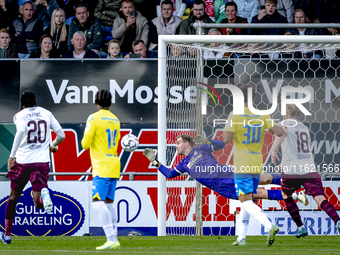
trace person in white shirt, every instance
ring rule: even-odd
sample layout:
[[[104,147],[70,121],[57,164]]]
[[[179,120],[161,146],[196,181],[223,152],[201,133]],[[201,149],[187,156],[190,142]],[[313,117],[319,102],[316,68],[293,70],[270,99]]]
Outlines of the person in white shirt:
[[[230,56],[231,52],[227,52],[225,51],[229,48],[227,46],[219,43],[211,43],[210,46],[211,48],[215,48],[217,50],[204,50],[203,55],[203,56],[205,59],[212,58],[216,58],[214,59],[221,58],[227,58]],[[215,28],[211,28],[208,33],[208,35],[222,35],[221,31],[219,29]]]
[[[299,110],[297,106],[293,104],[286,104],[286,111],[285,120],[277,124],[284,127],[284,134],[275,141],[272,150],[271,156],[273,164],[276,164],[276,160],[280,160],[277,154],[278,147],[282,146],[282,161],[281,165],[282,169],[282,177],[281,186],[284,193],[283,199],[284,198],[288,212],[296,224],[298,228],[296,235],[297,238],[304,237],[308,235],[307,229],[302,222],[298,207],[292,197],[293,192],[300,189],[303,186],[307,194],[312,195],[318,206],[323,209],[335,224],[340,233],[340,218],[333,205],[326,199],[324,190],[320,175],[317,173],[313,154],[312,154],[310,133],[308,127],[298,120]]]
[[[34,206],[38,209],[44,208],[46,213],[51,213],[53,208],[53,204],[50,197],[47,182],[49,178],[50,167],[49,169],[50,156],[49,153],[58,151],[58,144],[64,140],[65,135],[60,125],[51,112],[41,107],[36,106],[36,101],[35,94],[31,91],[25,91],[21,97],[21,104],[23,109],[14,116],[14,123],[16,126],[16,132],[12,148],[8,162],[8,172],[6,176],[11,180],[11,190],[6,208],[5,219],[5,232],[0,232],[0,240],[5,244],[11,244],[11,230],[16,209],[16,205],[27,182],[30,181],[32,185]],[[55,132],[57,136],[54,141],[50,144],[51,140],[51,129]]]

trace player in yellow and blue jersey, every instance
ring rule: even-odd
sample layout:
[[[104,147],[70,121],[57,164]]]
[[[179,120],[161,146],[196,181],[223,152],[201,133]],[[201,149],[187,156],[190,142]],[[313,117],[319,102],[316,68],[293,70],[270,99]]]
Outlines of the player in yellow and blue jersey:
[[[256,194],[259,183],[263,160],[262,151],[265,132],[266,129],[278,136],[283,136],[283,129],[274,122],[269,115],[258,115],[254,114],[249,110],[247,102],[248,94],[253,86],[240,86],[243,93],[245,110],[243,115],[235,115],[231,112],[228,119],[223,137],[225,144],[230,143],[234,138],[234,164],[235,170],[234,179],[236,192],[238,197],[241,202],[241,212],[240,217],[241,219],[240,234],[233,245],[246,245],[246,235],[249,223],[250,215],[251,215],[264,226],[268,236],[267,245],[270,246],[273,244],[275,235],[279,232],[278,226],[272,224],[259,207],[253,203],[253,194]],[[252,89],[253,93],[252,98],[255,99],[254,89]]]
[[[83,149],[90,149],[90,154],[92,166],[93,179],[92,184],[92,197],[93,201],[92,206],[97,212],[107,238],[107,242],[103,245],[96,248],[97,250],[116,249],[120,249],[120,244],[117,239],[117,214],[113,203],[117,181],[120,176],[120,161],[117,153],[118,143],[120,139],[120,120],[108,109],[111,105],[112,95],[108,90],[102,90],[97,92],[95,102],[98,111],[90,115],[87,120],[83,138],[81,142]]]

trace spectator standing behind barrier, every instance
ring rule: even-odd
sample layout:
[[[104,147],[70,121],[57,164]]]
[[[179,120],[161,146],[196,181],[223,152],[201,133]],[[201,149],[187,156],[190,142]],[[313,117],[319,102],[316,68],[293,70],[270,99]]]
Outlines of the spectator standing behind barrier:
[[[0,58],[18,58],[18,51],[17,46],[16,44],[11,42],[11,37],[8,29],[4,28],[3,28],[1,29],[0,30]]]
[[[69,28],[68,35],[68,43],[69,51],[72,44],[71,38],[73,38],[73,34],[78,31],[84,32],[86,39],[86,48],[95,52],[95,53],[102,54],[99,52],[102,48],[103,44],[103,34],[101,26],[98,20],[94,17],[90,16],[88,7],[88,3],[81,2],[75,6],[75,18],[73,18]],[[106,53],[103,53],[103,56],[106,57]]]
[[[119,16],[118,15],[119,9],[120,9],[122,0],[98,0],[98,2],[96,6],[94,11],[94,15],[99,21],[102,26],[104,36],[108,36],[107,35],[111,36],[112,32],[112,27],[114,19]]]
[[[221,21],[221,25],[223,23],[247,23],[247,20],[248,19],[237,16],[238,10],[238,8],[235,2],[228,2],[225,6],[225,10],[226,16],[227,18]],[[247,29],[235,28],[221,28],[222,34],[225,35],[234,35],[247,34]]]
[[[120,49],[119,40],[113,39],[109,41],[108,46],[108,53],[107,58],[123,58],[123,56],[120,52]]]
[[[0,0],[0,29],[3,28],[7,28],[8,30],[12,30],[12,24],[15,18],[16,19],[17,18],[19,9],[18,0]]]
[[[192,11],[187,19],[183,21],[182,22],[180,26],[180,30],[179,34],[190,35],[196,35],[196,29],[190,24],[199,22],[206,23],[214,23],[205,12],[205,3],[201,0],[195,0]],[[209,28],[203,28],[204,34],[208,34],[209,30]]]
[[[248,23],[251,23],[253,17],[258,15],[259,5],[259,1],[257,0],[236,0],[232,1],[235,2],[237,6],[238,14],[238,16],[242,17],[247,19]]]
[[[179,17],[173,15],[174,11],[173,6],[173,2],[170,0],[164,0],[161,4],[161,16],[155,18],[150,22],[149,33],[149,39],[150,41],[149,50],[156,50],[158,47],[158,35],[171,35],[178,34],[179,32],[179,28],[182,21]]]
[[[35,9],[35,13],[37,17],[37,19],[42,21],[43,23],[43,29],[45,30],[51,24],[51,20],[52,14],[54,10],[59,8],[59,6],[56,0],[32,0],[34,1],[33,5]]]
[[[222,43],[210,43],[210,48],[213,50],[204,50],[203,53],[203,58],[205,59],[209,59],[228,58],[231,54],[231,52],[227,52],[228,48],[230,48],[225,45],[220,44]],[[222,35],[219,29],[215,28],[211,28],[209,31],[208,35]],[[215,51],[214,49],[215,47]]]
[[[90,50],[86,47],[86,37],[84,32],[80,31],[76,31],[73,35],[72,39],[71,40],[72,46],[73,49],[68,51],[67,53],[63,55],[63,58],[99,58],[99,57],[94,51]]]
[[[281,15],[277,12],[277,0],[266,0],[264,9],[260,9],[257,16],[253,17],[252,22],[253,23],[261,23],[265,24],[278,23],[287,23],[287,19]],[[255,29],[249,28],[248,30],[248,34],[253,35],[282,35],[284,34],[286,29],[284,28],[267,28]]]
[[[124,58],[158,58],[158,56],[157,52],[152,51],[148,51],[146,46],[142,40],[134,40],[132,43],[133,53],[126,54]]]
[[[38,58],[42,59],[53,58],[60,58],[60,55],[57,50],[53,49],[53,44],[52,40],[53,40],[51,36],[47,34],[46,34],[42,36],[39,42],[40,48],[34,51],[30,54],[29,58]]]
[[[277,0],[277,10],[279,14],[287,18],[288,23],[294,23],[294,5],[292,1],[293,0]],[[265,0],[260,0],[260,4],[263,5],[265,5]]]
[[[147,45],[148,43],[149,27],[147,19],[139,12],[135,10],[134,4],[132,0],[123,0],[121,7],[121,11],[119,13],[119,17],[116,18],[113,23],[112,35],[114,39],[118,39],[120,41],[121,51],[124,52],[132,52],[132,42],[137,39],[142,40]]]
[[[23,4],[22,10],[22,17],[17,19],[13,21],[13,25],[15,32],[14,36],[12,36],[12,39],[18,46],[19,57],[23,58],[27,58],[31,52],[39,48],[38,42],[43,32],[43,26],[42,21],[37,19],[35,15],[34,8],[32,2],[28,1]]]
[[[294,35],[319,35],[320,33],[318,29],[312,28],[287,28],[286,33],[290,33]],[[314,52],[308,52],[304,50],[302,52],[298,52],[294,53],[294,58],[322,58],[322,51],[319,50]],[[306,23],[306,17],[305,12],[301,9],[296,9],[295,11],[295,15],[294,19],[296,24],[302,24]],[[301,44],[301,48],[303,48],[303,44]]]
[[[51,26],[47,27],[45,31],[44,30],[44,34],[48,34],[52,36],[53,40],[53,47],[57,50],[59,51],[60,55],[61,55],[65,54],[68,50],[67,45],[68,27],[65,22],[66,18],[64,10],[60,8],[53,10],[51,21]]]
[[[327,1],[323,0],[316,0],[316,4],[317,8],[316,10],[318,18],[321,23],[340,23],[340,0]],[[335,28],[328,28],[322,30],[323,34],[333,34],[331,35],[339,34],[339,29]]]

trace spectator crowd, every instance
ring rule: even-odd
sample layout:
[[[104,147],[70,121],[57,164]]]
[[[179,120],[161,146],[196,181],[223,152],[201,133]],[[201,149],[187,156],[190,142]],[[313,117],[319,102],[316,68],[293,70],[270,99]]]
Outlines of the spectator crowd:
[[[123,0],[0,0],[0,58],[128,58],[157,58],[158,40],[158,35],[189,34],[197,34],[191,23],[199,22],[210,23],[260,23],[264,24],[277,23],[340,23],[340,0],[216,0],[210,1],[194,0]],[[203,33],[207,35],[333,35],[339,34],[338,29],[330,27],[326,29],[308,28],[270,28],[250,29],[238,28],[210,29],[204,28]],[[310,58],[322,58],[323,52],[311,52],[303,51],[293,57]],[[206,57],[217,56],[217,51],[205,52]],[[173,48],[173,56],[180,56],[182,50]],[[220,57],[228,57],[231,55],[219,53]]]

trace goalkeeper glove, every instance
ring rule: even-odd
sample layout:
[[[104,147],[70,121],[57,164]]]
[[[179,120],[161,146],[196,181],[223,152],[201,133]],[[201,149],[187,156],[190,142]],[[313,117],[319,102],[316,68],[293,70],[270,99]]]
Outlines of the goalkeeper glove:
[[[196,146],[203,145],[203,144],[207,144],[211,145],[213,143],[204,137],[200,135],[199,135],[194,138],[194,142],[196,143]]]
[[[159,161],[155,159],[155,154],[153,150],[154,149],[148,148],[146,148],[143,153],[144,156],[148,158],[148,159],[154,166],[158,167],[160,165]]]

